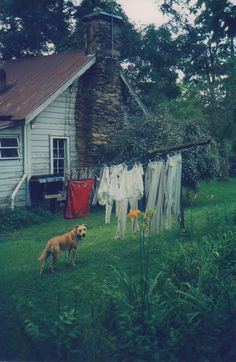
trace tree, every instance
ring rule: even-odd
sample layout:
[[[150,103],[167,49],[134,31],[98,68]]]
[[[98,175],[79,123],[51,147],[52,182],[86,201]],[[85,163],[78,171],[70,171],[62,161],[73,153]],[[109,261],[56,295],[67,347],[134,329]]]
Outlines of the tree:
[[[201,100],[201,105],[205,120],[212,135],[218,142],[221,155],[221,173],[223,178],[227,178],[229,166],[228,161],[228,146],[235,134],[236,118],[235,120],[236,108],[233,100],[236,94],[235,85],[235,62],[233,40],[235,33],[236,8],[231,2],[227,1],[198,0],[194,1],[165,0],[162,8],[163,12],[170,14],[173,21],[169,25],[172,30],[176,34],[179,52],[181,56],[178,66],[184,74],[183,83],[197,86]],[[188,17],[183,15],[177,7],[184,3],[186,12],[188,10]],[[187,19],[194,14],[192,22]]]
[[[84,45],[83,28],[83,17],[98,9],[123,17],[123,47],[124,51],[122,57],[126,59],[136,52],[139,47],[139,37],[134,27],[129,21],[119,4],[114,0],[83,0],[79,7],[74,7],[71,1],[59,0],[24,0],[20,1],[16,0],[2,0],[0,11],[0,25],[2,29],[0,36],[0,55],[3,60],[41,54],[59,52],[67,52],[73,50],[83,49]]]
[[[0,50],[1,58],[5,60],[13,58],[18,58],[23,56],[36,55],[51,51],[56,51],[69,35],[70,31],[69,21],[73,9],[69,3],[65,3],[64,0],[43,0],[39,1],[35,0],[30,1],[26,0],[19,1],[15,0],[1,0],[0,17],[0,25],[2,29],[0,36]]]
[[[177,97],[180,93],[180,89],[176,82],[178,77],[176,65],[178,60],[178,52],[175,40],[172,38],[171,33],[166,26],[156,27],[152,24],[139,31],[141,40],[140,44],[141,46],[137,55],[131,59],[128,67],[126,71],[129,78],[138,89],[140,96],[149,109],[154,113],[158,112],[162,103],[166,101]]]

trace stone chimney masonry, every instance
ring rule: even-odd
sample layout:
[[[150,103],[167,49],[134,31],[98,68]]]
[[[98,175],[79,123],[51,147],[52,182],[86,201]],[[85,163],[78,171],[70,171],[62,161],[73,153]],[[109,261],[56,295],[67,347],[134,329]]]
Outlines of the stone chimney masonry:
[[[122,18],[103,12],[96,12],[84,17],[85,27],[85,50],[86,54],[96,54],[96,62],[80,79],[78,83],[78,89],[76,107],[77,140],[78,152],[78,167],[83,167],[96,165],[101,146],[110,143],[114,135],[122,129],[124,121],[124,108],[122,92],[122,82],[120,76],[121,31]]]
[[[92,54],[96,53],[98,59],[106,57],[112,57],[119,58],[121,51],[121,30],[122,18],[118,16],[113,15],[103,12],[98,12],[85,16],[83,19],[85,23],[85,54]]]

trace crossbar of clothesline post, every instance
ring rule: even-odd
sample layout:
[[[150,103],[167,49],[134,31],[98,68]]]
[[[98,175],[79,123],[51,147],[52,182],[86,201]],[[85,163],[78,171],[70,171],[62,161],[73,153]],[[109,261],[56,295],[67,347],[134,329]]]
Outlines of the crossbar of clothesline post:
[[[206,145],[211,143],[211,140],[209,139],[207,140],[198,142],[194,142],[183,144],[176,145],[172,147],[156,149],[148,150],[147,153],[149,154],[164,153],[178,150],[191,148],[194,147]]]

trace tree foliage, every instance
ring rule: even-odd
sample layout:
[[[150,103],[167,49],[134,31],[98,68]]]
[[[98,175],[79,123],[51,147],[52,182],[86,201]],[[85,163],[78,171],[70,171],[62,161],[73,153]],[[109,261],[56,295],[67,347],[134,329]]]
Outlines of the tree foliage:
[[[183,73],[183,84],[188,84],[198,90],[201,99],[200,106],[203,118],[211,134],[217,141],[220,146],[222,163],[221,173],[227,177],[228,167],[227,163],[228,155],[227,148],[227,143],[232,141],[235,137],[236,125],[236,108],[234,100],[236,95],[235,78],[235,56],[234,41],[236,25],[236,8],[231,1],[223,0],[224,1],[200,0],[192,1],[186,0],[182,1],[176,0],[165,0],[162,8],[163,12],[167,13],[171,16],[173,21],[169,25],[173,33],[176,33],[179,52],[180,56],[178,65]],[[185,13],[180,11],[180,5],[184,5]]]
[[[45,54],[51,52],[65,52],[84,48],[83,25],[83,17],[94,11],[99,9],[115,15],[120,15],[123,19],[123,59],[135,54],[138,48],[137,44],[139,39],[138,33],[134,30],[134,26],[130,22],[119,4],[114,0],[83,0],[78,7],[74,7],[71,1],[59,0],[43,0],[39,1],[35,0],[24,0],[20,1],[16,0],[2,0],[0,11],[0,25],[2,29],[0,36],[0,56],[4,60],[32,55]]]
[[[188,118],[184,121],[180,123],[175,121],[170,114],[166,113],[160,116],[152,118],[146,118],[134,117],[128,121],[123,131],[113,140],[112,144],[104,147],[101,152],[100,158],[102,163],[126,163],[143,162],[145,166],[150,159],[155,160],[166,159],[167,152],[161,154],[149,153],[150,150],[171,148],[175,145],[206,140],[211,138],[208,130],[203,125],[195,123],[194,120],[189,121]],[[200,180],[208,180],[216,176],[219,172],[219,157],[217,148],[213,139],[209,146],[201,146],[182,151],[183,163],[183,181],[184,185],[195,189],[197,184]]]
[[[2,29],[0,35],[0,49],[1,57],[5,60],[30,55],[37,55],[45,52],[57,50],[61,45],[68,38],[70,29],[69,19],[73,10],[69,3],[65,3],[64,0],[43,0],[39,1],[35,0],[30,1],[26,0],[19,1],[15,0],[2,0],[0,10],[0,25]]]
[[[122,17],[123,21],[122,50],[122,59],[126,73],[145,104],[155,117],[153,121],[132,121],[124,136],[123,146],[129,134],[130,139],[127,143],[132,149],[132,155],[143,155],[147,145],[157,142],[162,135],[167,143],[176,142],[177,138],[172,140],[170,136],[173,131],[169,123],[165,121],[166,114],[171,115],[172,122],[187,131],[186,124],[196,123],[204,131],[208,132],[218,143],[220,147],[222,163],[222,173],[227,173],[229,144],[233,143],[236,133],[236,108],[234,100],[236,95],[236,75],[234,38],[236,34],[236,6],[230,0],[163,0],[161,10],[170,17],[166,23],[158,27],[153,24],[141,29],[136,28],[129,20],[119,3],[115,0],[82,0],[79,6],[74,7],[71,0],[21,0],[2,0],[0,11],[0,25],[2,29],[0,36],[0,55],[3,60],[25,56],[43,54],[51,52],[66,52],[76,49],[80,49],[84,47],[83,28],[83,17],[88,14],[99,9]],[[142,131],[135,134],[135,142],[132,130],[134,126]],[[196,134],[200,136],[200,132],[196,130]],[[128,153],[124,145],[124,152]]]
[[[143,29],[140,33],[141,37],[141,48],[137,58],[132,62],[127,71],[129,78],[133,79],[140,92],[140,95],[149,108],[154,112],[156,112],[160,105],[165,99],[169,100],[177,97],[180,93],[180,89],[176,82],[178,75],[176,69],[178,58],[178,50],[169,30],[166,26],[156,27],[152,24]]]

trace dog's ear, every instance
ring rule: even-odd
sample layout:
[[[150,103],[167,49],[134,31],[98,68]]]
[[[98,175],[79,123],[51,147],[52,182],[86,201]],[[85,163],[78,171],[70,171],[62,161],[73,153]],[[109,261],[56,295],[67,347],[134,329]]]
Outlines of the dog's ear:
[[[80,225],[76,225],[75,227],[74,225],[74,229],[78,228],[79,226]]]
[[[87,227],[87,224],[83,224],[83,226]]]

